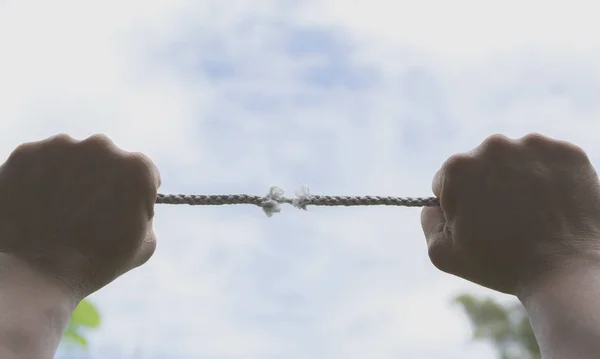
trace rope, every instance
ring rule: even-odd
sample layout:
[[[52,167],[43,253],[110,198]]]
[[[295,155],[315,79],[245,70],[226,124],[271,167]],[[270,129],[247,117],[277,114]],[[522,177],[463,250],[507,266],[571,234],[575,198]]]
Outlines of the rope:
[[[222,205],[249,204],[261,207],[269,217],[276,213],[280,212],[280,204],[286,203],[305,210],[308,205],[317,206],[400,206],[411,207],[438,206],[439,202],[438,198],[434,197],[425,198],[421,197],[401,197],[379,196],[343,196],[313,195],[306,186],[302,186],[296,193],[296,197],[292,198],[284,197],[284,190],[274,185],[266,196],[259,196],[243,194],[213,195],[158,194],[156,204],[177,204],[200,205]]]

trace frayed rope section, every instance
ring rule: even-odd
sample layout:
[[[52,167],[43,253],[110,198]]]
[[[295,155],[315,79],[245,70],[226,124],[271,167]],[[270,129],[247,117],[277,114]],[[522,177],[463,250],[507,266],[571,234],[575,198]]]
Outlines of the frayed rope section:
[[[308,187],[303,185],[295,192],[296,198],[290,198],[284,197],[284,190],[276,186],[271,187],[269,193],[265,196],[258,196],[243,194],[217,195],[195,195],[173,194],[157,194],[156,204],[217,205],[250,204],[261,207],[267,216],[271,217],[275,213],[281,212],[280,204],[285,203],[290,204],[297,208],[305,210],[307,206],[311,205],[316,206],[401,206],[410,207],[439,206],[439,199],[435,197],[424,198],[419,197],[359,196],[338,196],[316,195],[311,194]]]

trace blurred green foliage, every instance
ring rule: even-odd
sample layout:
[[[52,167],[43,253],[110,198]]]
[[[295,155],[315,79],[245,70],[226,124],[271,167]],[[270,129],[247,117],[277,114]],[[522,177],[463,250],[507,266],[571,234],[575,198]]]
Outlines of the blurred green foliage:
[[[454,302],[460,305],[469,319],[472,328],[474,340],[486,341],[494,346],[498,354],[498,359],[541,359],[540,350],[536,340],[525,309],[519,302],[509,305],[503,305],[490,298],[478,298],[466,293],[455,298]]]
[[[71,317],[68,325],[63,337],[63,341],[67,344],[72,344],[83,348],[87,346],[88,344],[84,331],[91,329],[96,329],[100,326],[101,322],[100,314],[94,305],[89,301],[84,299],[79,304]]]

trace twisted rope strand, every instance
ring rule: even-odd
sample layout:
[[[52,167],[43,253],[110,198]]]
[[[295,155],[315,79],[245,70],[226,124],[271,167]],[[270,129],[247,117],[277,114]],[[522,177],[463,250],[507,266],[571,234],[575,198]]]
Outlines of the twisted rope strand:
[[[402,197],[380,196],[345,196],[313,195],[309,193],[308,188],[303,186],[296,193],[296,198],[283,197],[283,190],[277,187],[271,187],[270,193],[265,196],[261,196],[242,194],[212,195],[161,194],[158,194],[156,203],[160,204],[216,205],[252,204],[261,207],[265,212],[269,216],[280,211],[279,204],[290,204],[298,208],[305,209],[308,205],[315,206],[397,206],[414,207],[435,206],[439,206],[439,199],[435,197]]]
[[[435,197],[401,197],[379,196],[344,196],[314,195],[305,205],[324,206],[397,206],[414,207],[435,206],[439,206],[439,199]],[[259,206],[268,199],[262,196],[242,194],[214,195],[197,195],[175,194],[158,194],[156,204],[177,204],[200,205],[223,205],[250,204]],[[292,204],[295,199],[283,197],[279,202],[282,203]]]

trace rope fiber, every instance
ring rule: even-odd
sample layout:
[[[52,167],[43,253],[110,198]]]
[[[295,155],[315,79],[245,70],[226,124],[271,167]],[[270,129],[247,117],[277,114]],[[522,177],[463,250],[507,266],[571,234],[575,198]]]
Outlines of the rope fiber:
[[[439,199],[435,197],[402,197],[380,196],[343,196],[315,195],[311,194],[306,186],[302,186],[296,193],[296,198],[283,197],[283,189],[273,186],[266,196],[260,196],[244,194],[202,195],[170,194],[158,194],[156,204],[177,204],[200,205],[225,205],[248,204],[255,205],[261,207],[268,216],[280,212],[280,204],[286,203],[305,210],[307,206],[395,206],[414,207],[435,206],[439,206]]]

